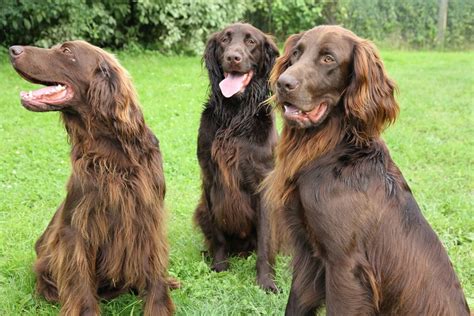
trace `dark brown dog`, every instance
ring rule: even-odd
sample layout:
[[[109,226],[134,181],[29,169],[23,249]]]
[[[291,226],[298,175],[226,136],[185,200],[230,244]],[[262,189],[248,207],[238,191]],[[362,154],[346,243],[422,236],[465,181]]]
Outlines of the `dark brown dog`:
[[[258,189],[263,179],[273,167],[273,152],[277,137],[271,107],[261,103],[269,96],[268,77],[278,53],[276,46],[270,38],[251,25],[238,23],[230,26],[210,37],[203,58],[208,71],[211,86],[209,99],[202,114],[199,132],[197,153],[202,173],[202,196],[194,217],[196,222],[204,233],[208,249],[213,259],[212,269],[222,271],[228,268],[228,255],[246,255],[257,248],[257,282],[264,289],[276,291],[273,279],[273,263],[274,259],[269,243],[269,229],[266,210],[262,205]]]
[[[36,243],[37,259],[35,265],[37,277],[37,291],[49,301],[58,301],[62,304],[61,315],[99,315],[98,297],[110,298],[132,289],[143,295],[145,302],[144,315],[171,315],[174,307],[168,293],[167,272],[168,249],[164,228],[165,212],[163,203],[165,190],[161,156],[157,139],[146,125],[131,82],[126,72],[113,56],[98,48],[82,41],[73,41],[48,49],[25,46],[14,46],[10,48],[11,62],[18,73],[27,80],[48,86],[30,93],[21,92],[21,101],[24,107],[32,111],[60,111],[72,146],[71,154],[72,174],[67,185],[67,195],[44,233]]]
[[[469,310],[465,298],[446,252],[436,235],[423,216],[404,178],[390,157],[389,152],[380,135],[385,125],[394,121],[399,109],[394,97],[395,84],[388,78],[378,54],[371,43],[358,37],[348,30],[335,26],[321,26],[290,37],[285,44],[284,55],[278,59],[271,76],[271,81],[278,107],[283,111],[284,125],[281,142],[277,148],[277,159],[274,171],[266,181],[269,190],[266,197],[276,210],[275,225],[290,236],[294,250],[292,286],[286,310],[287,315],[311,315],[325,303],[328,315],[469,315]]]

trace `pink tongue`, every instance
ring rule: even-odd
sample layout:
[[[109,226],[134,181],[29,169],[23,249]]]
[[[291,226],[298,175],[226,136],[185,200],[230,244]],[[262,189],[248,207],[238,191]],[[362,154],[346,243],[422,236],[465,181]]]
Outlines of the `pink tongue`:
[[[246,79],[246,74],[228,74],[228,75],[225,79],[220,82],[219,86],[221,89],[223,95],[227,98],[229,98],[241,90],[244,85],[245,77]]]

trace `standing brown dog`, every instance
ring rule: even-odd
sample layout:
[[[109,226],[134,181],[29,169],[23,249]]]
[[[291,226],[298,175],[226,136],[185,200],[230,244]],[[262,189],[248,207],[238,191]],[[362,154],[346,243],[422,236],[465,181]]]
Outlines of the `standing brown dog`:
[[[228,269],[228,255],[246,255],[257,248],[257,282],[263,289],[275,291],[276,287],[273,280],[273,255],[270,247],[269,228],[267,218],[267,211],[261,202],[260,183],[273,167],[273,151],[277,138],[271,106],[262,103],[269,97],[268,77],[278,53],[278,49],[270,38],[249,24],[236,23],[211,36],[205,49],[204,59],[211,85],[209,99],[202,114],[199,132],[197,153],[202,175],[202,195],[201,200],[195,212],[195,221],[203,231],[209,251],[213,259],[212,267],[216,272]]]
[[[21,92],[21,101],[24,107],[35,112],[60,111],[72,146],[71,154],[72,174],[67,185],[67,196],[56,212],[46,230],[36,243],[37,259],[35,265],[37,276],[37,291],[49,301],[58,301],[62,304],[61,315],[98,315],[100,311],[98,301],[99,297],[110,298],[132,289],[143,295],[145,302],[144,315],[171,315],[174,309],[166,284],[168,251],[164,228],[164,205],[165,185],[162,167],[162,161],[157,139],[146,125],[131,82],[126,72],[113,56],[98,48],[82,41],[73,41],[47,49],[24,46],[14,46],[10,48],[11,62],[18,73],[27,80],[48,86],[30,93]]]
[[[348,30],[335,26],[321,26],[290,37],[285,44],[284,55],[278,59],[271,76],[271,81],[278,107],[283,111],[284,125],[281,142],[278,146],[276,168],[266,181],[269,190],[266,196],[275,209],[283,211],[276,213],[277,226],[288,233],[294,247],[293,278],[286,315],[311,315],[325,303],[329,315],[469,315],[469,310],[460,285],[446,252],[438,238],[423,216],[403,176],[392,160],[388,150],[380,136],[384,127],[395,120],[399,109],[394,97],[395,84],[387,77],[383,64],[371,43],[358,37]]]

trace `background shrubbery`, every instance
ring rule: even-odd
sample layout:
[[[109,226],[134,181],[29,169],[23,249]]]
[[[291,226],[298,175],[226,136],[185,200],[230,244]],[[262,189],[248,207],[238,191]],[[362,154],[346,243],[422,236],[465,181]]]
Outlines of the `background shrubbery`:
[[[284,40],[287,36],[323,23],[340,24],[351,29],[359,35],[390,46],[403,46],[419,48],[430,48],[435,46],[439,0],[399,0],[395,1],[377,0],[241,0],[131,0],[127,1],[105,0],[0,0],[0,45],[7,46],[14,44],[33,44],[45,47],[69,39],[84,39],[98,45],[112,48],[139,47],[158,50],[164,53],[200,54],[206,39],[210,33],[230,23],[241,20],[249,22],[269,33],[276,35],[279,40]],[[472,48],[474,28],[474,0],[449,0],[447,26],[444,46],[451,48]]]
[[[431,48],[435,46],[439,4],[438,0],[318,0],[296,0],[292,1],[282,0],[268,0],[266,1],[256,1],[247,7],[245,19],[264,30],[273,33],[280,40],[291,34],[304,30],[320,24],[340,24],[354,31],[357,35],[368,38],[392,47],[408,46],[415,48]],[[472,48],[474,29],[474,0],[449,0],[447,25],[444,46],[452,49],[459,48]]]

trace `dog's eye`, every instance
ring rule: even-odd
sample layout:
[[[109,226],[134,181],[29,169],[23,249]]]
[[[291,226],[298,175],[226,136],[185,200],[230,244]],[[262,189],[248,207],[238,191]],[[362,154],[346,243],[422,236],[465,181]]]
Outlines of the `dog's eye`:
[[[68,54],[72,54],[72,51],[67,47],[62,47],[61,50],[63,53]]]
[[[221,39],[222,44],[223,43],[227,43],[229,41],[228,37],[225,37]]]
[[[248,39],[247,42],[249,45],[255,45],[256,43],[257,42],[253,39]]]
[[[295,49],[292,53],[292,55],[291,53],[292,57],[296,57],[294,58],[298,57],[299,53],[299,51]]]
[[[330,55],[324,55],[322,59],[323,62],[326,63],[331,63],[335,61],[334,57]]]

